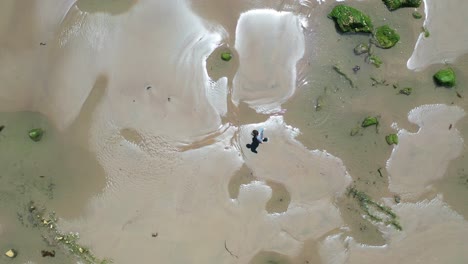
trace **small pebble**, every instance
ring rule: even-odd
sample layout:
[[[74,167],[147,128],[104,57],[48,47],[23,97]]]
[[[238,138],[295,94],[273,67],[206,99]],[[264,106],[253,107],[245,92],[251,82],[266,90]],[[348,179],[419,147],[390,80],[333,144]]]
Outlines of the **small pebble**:
[[[55,257],[55,252],[53,249],[52,251],[42,250],[41,253],[42,257]]]
[[[5,255],[10,258],[14,258],[18,255],[17,254],[16,250],[12,249],[8,250],[5,254]]]
[[[360,70],[360,66],[357,65],[353,67],[353,72],[356,73]]]

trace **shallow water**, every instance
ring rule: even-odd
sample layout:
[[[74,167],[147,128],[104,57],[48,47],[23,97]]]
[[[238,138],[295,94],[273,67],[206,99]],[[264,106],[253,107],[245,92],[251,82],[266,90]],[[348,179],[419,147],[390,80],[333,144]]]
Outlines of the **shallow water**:
[[[389,12],[380,1],[348,1],[354,6],[370,14],[377,26],[387,23],[396,28],[401,37],[400,43],[390,50],[374,49],[385,63],[379,68],[367,63],[364,55],[356,56],[352,50],[357,44],[369,41],[369,36],[338,34],[332,21],[325,16],[336,3],[332,2],[288,1],[195,1],[188,3],[113,0],[97,3],[81,1],[44,2],[42,8],[6,0],[1,5],[0,36],[5,37],[1,42],[0,89],[0,125],[6,124],[0,134],[2,175],[0,228],[0,251],[13,246],[21,251],[14,263],[73,263],[72,258],[57,246],[57,257],[48,259],[40,257],[40,250],[47,248],[39,231],[20,225],[15,212],[23,212],[31,199],[57,212],[63,231],[79,231],[83,244],[91,246],[98,256],[113,258],[116,263],[153,263],[356,263],[381,259],[385,264],[401,254],[411,261],[425,242],[430,249],[441,243],[449,245],[437,251],[441,259],[462,264],[466,257],[458,246],[450,248],[451,243],[465,244],[468,210],[467,147],[461,140],[468,138],[467,116],[454,123],[450,131],[442,116],[432,121],[440,128],[429,128],[414,136],[410,148],[402,135],[401,147],[394,149],[384,141],[387,133],[416,133],[419,127],[408,120],[408,112],[422,105],[433,104],[455,105],[467,111],[464,87],[468,80],[468,64],[462,48],[448,58],[442,51],[436,54],[453,62],[458,79],[457,88],[437,88],[432,80],[432,74],[442,66],[439,57],[426,61],[425,54],[444,37],[437,34],[442,13],[427,26],[432,32],[430,39],[417,42],[424,20],[412,19],[413,8]],[[366,220],[356,201],[344,195],[345,188],[350,184],[392,207],[401,216],[403,231],[399,233],[389,227]],[[260,146],[258,156],[245,149],[251,129],[265,126],[269,142]],[[349,134],[368,115],[379,116],[380,126],[362,129],[353,137]],[[46,135],[40,143],[31,142],[26,132],[34,126],[46,128]],[[430,179],[421,168],[429,161],[440,171]],[[219,60],[220,53],[232,49],[234,58],[229,63]],[[332,68],[336,64],[353,81],[354,87]],[[444,149],[448,154],[439,157],[421,154]],[[398,89],[409,86],[414,88],[410,96],[399,94]],[[29,19],[20,20],[13,16],[20,9]],[[407,60],[411,59],[418,71],[407,70]],[[427,217],[421,229],[414,228],[419,218]],[[445,226],[438,221],[445,217],[455,225]],[[394,195],[402,197],[399,205],[392,203]],[[451,43],[459,48],[463,35]],[[426,261],[432,260],[431,252],[427,250]],[[427,242],[421,237],[441,238]],[[259,8],[270,8],[266,11],[247,11]],[[461,152],[458,157],[453,151],[458,146]],[[19,25],[30,30],[15,31]],[[415,177],[404,176],[410,170]],[[351,68],[361,67],[355,74]],[[443,111],[433,105],[433,111]]]
[[[2,225],[0,239],[3,250],[9,247],[20,248],[20,252],[14,263],[22,263],[31,259],[39,263],[59,263],[70,262],[71,258],[64,252],[60,252],[55,245],[49,245],[42,239],[40,231],[29,222],[28,203],[32,201],[39,206],[43,206],[54,211],[62,217],[78,217],[85,211],[85,207],[90,198],[103,190],[105,184],[103,171],[93,155],[85,148],[79,145],[77,139],[66,134],[59,134],[44,117],[37,113],[27,112],[18,112],[16,113],[0,113],[1,124],[5,126],[0,135],[1,144],[0,157],[2,171],[0,179],[2,183],[0,191],[2,213],[0,217]],[[35,142],[30,139],[27,132],[31,129],[38,127],[42,128],[46,131],[40,142]],[[40,258],[40,250],[54,250],[58,252],[55,258],[49,260]]]

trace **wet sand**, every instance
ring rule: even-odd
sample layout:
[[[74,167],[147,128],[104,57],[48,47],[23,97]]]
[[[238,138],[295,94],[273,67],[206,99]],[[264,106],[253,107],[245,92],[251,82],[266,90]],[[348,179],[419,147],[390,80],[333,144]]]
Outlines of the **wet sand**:
[[[395,27],[402,37],[397,46],[389,50],[375,49],[385,63],[378,69],[352,53],[353,46],[369,40],[369,36],[338,34],[332,21],[325,17],[335,2],[283,1],[231,3],[227,1],[157,2],[148,0],[93,3],[82,0],[30,4],[5,1],[1,3],[0,37],[0,75],[4,81],[0,86],[1,123],[7,125],[0,135],[3,171],[0,208],[5,212],[0,219],[0,250],[16,247],[22,252],[12,263],[76,263],[61,247],[51,246],[60,253],[53,259],[41,258],[38,252],[45,247],[39,231],[22,225],[15,219],[30,199],[56,210],[62,231],[79,232],[81,243],[90,247],[97,256],[111,258],[116,263],[375,263],[416,263],[465,263],[468,257],[461,246],[467,243],[466,162],[467,119],[464,112],[468,107],[463,90],[468,78],[463,34],[451,37],[450,52],[436,48],[454,31],[444,31],[440,23],[464,2],[453,0],[438,13],[436,1],[427,1],[427,20],[416,20],[411,17],[412,8],[389,12],[381,2],[348,1],[371,15],[376,25],[387,23]],[[404,230],[367,220],[355,201],[345,195],[346,188],[352,185],[391,207],[399,217]],[[443,61],[452,62],[458,77],[457,88],[435,88],[431,77]],[[270,142],[261,145],[256,155],[244,146],[251,141],[250,130],[264,127]],[[47,131],[46,138],[36,145],[20,132],[32,126],[43,126]],[[354,137],[349,134],[368,115],[379,116],[380,128],[361,129]],[[399,146],[388,146],[383,137],[392,131],[400,136]],[[234,57],[230,62],[220,61],[219,53],[232,49]],[[355,87],[332,69],[336,64],[354,81]],[[431,32],[430,39],[421,39],[420,29],[423,23]],[[407,86],[415,88],[410,96],[398,94],[398,89]],[[54,178],[34,178],[38,174],[47,174]],[[54,184],[54,196],[50,198],[50,184]],[[28,19],[20,19],[15,14],[22,12]],[[394,201],[395,194],[402,198],[398,205]],[[356,65],[361,67],[356,74],[351,69]]]

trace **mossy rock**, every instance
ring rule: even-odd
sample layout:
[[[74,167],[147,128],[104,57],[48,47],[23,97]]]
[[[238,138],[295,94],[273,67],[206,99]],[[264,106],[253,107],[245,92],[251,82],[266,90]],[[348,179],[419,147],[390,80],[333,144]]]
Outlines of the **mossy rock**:
[[[413,18],[417,19],[421,19],[423,17],[422,14],[416,11],[415,10],[412,14]]]
[[[400,94],[409,95],[412,93],[412,88],[410,87],[406,87],[402,89],[399,91]]]
[[[360,130],[360,127],[356,127],[352,129],[351,128],[350,135],[350,136],[354,136],[358,134]]]
[[[43,129],[39,128],[34,128],[36,129],[32,129],[28,132],[29,138],[36,142],[37,142],[41,140],[44,133]]]
[[[447,68],[445,69],[439,70],[433,77],[436,83],[441,86],[449,87],[453,87],[456,83],[456,77],[455,73],[452,68]]]
[[[232,54],[229,52],[225,52],[221,53],[221,59],[224,61],[230,61],[232,58]]]
[[[361,126],[365,128],[366,127],[368,127],[374,125],[378,125],[378,118],[376,117],[366,117],[362,123]]]
[[[354,49],[354,54],[356,55],[360,55],[366,53],[370,52],[369,51],[369,45],[364,43],[361,43],[357,45]]]
[[[395,134],[390,134],[385,137],[385,138],[388,145],[393,145],[393,144],[397,145],[398,143],[398,136]]]
[[[373,30],[373,25],[370,17],[366,15],[360,11],[352,7],[345,5],[336,5],[333,9],[328,15],[328,17],[334,20],[339,28],[343,32],[351,32],[355,33],[358,32],[371,33]]]
[[[372,63],[375,67],[379,68],[383,63],[381,59],[377,56],[375,55],[371,55],[369,58],[369,62]]]
[[[407,7],[414,7],[416,8],[420,6],[422,1],[423,0],[383,0],[384,3],[391,12],[400,8]]]
[[[324,98],[321,94],[321,96],[318,96],[317,100],[316,98],[315,110],[318,111],[322,110],[325,104]]]
[[[426,38],[430,37],[430,33],[426,27],[422,27],[422,29],[421,29],[424,34],[425,39]]]
[[[400,39],[400,37],[398,33],[387,25],[383,25],[383,26],[377,28],[374,36],[377,42],[379,47],[386,49],[393,47]]]

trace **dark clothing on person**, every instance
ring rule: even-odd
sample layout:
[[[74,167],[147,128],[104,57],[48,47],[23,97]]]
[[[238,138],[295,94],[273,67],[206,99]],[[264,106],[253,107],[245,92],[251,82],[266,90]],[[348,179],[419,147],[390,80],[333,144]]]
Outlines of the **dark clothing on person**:
[[[256,136],[253,136],[252,138],[252,142],[251,144],[247,144],[246,147],[251,149],[252,152],[257,153],[257,151],[256,150],[261,142],[258,140]]]

